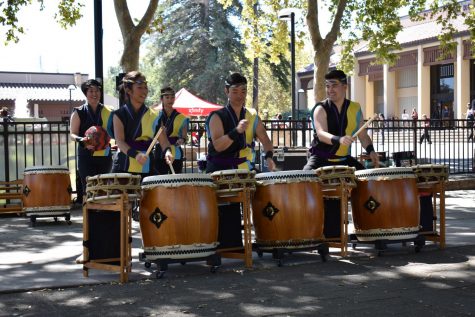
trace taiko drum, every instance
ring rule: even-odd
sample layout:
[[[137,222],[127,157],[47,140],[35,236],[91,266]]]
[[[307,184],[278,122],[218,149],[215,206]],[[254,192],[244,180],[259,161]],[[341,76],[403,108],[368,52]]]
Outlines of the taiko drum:
[[[282,171],[257,174],[256,179],[257,184],[255,194],[252,201],[253,216],[256,238],[256,242],[261,249],[284,248],[302,248],[315,246],[323,240],[323,223],[324,217],[322,192],[320,182],[314,171]]]
[[[218,212],[216,190],[211,176],[203,174],[174,174],[170,175],[152,176],[144,178],[142,185],[143,195],[140,204],[140,224],[145,258],[149,260],[168,258],[173,259],[180,259],[204,257],[216,253],[218,230]]]
[[[141,176],[127,173],[108,173],[87,177],[86,195],[88,202],[110,202],[119,198],[123,194],[127,194],[128,199],[132,201],[140,197],[141,193],[141,184],[140,186]]]
[[[71,195],[72,191],[69,168],[61,166],[34,166],[25,168],[24,172],[23,187],[23,208],[27,214],[42,213],[46,212],[51,213],[57,210],[70,210],[71,206]]]
[[[416,177],[411,167],[391,167],[393,168],[370,169],[366,170],[356,171],[357,187],[353,191],[351,197],[352,214],[356,237],[359,241],[392,240],[397,240],[412,239],[418,236],[419,228],[419,201]]]

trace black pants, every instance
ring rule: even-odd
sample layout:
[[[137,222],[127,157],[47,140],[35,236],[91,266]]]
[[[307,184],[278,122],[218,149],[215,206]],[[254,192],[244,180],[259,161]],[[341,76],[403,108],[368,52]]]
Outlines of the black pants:
[[[86,184],[87,186],[86,178],[89,176],[94,176],[94,175],[110,173],[112,165],[112,158],[109,156],[99,157],[101,156],[78,156],[78,168],[82,186],[84,194],[86,191]]]
[[[346,159],[342,161],[335,162],[329,161],[326,159],[321,158],[317,156],[312,155],[308,160],[306,165],[304,166],[303,170],[313,170],[322,167],[328,166],[343,165],[347,166],[354,167],[358,170],[362,170],[365,169],[364,166],[351,156],[346,157]]]
[[[430,135],[428,131],[429,130],[424,130],[424,132],[421,136],[420,139],[420,143],[422,143],[424,139],[426,139],[428,143],[432,143],[431,140]]]

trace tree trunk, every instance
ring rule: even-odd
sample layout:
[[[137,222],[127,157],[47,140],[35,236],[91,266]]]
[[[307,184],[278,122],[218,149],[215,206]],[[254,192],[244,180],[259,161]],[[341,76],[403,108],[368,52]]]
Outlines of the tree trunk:
[[[126,72],[139,69],[140,45],[140,41],[142,36],[148,28],[153,19],[153,18],[158,6],[158,0],[151,0],[144,15],[137,25],[134,24],[127,5],[127,0],[114,0],[114,5],[117,18],[121,32],[124,45],[124,50],[120,60],[120,65],[125,73]]]
[[[340,26],[344,10],[347,4],[347,0],[339,0],[337,6],[332,26],[330,30],[324,39],[322,38],[319,25],[318,14],[318,0],[307,0],[308,8],[306,19],[314,51],[314,98],[315,102],[321,101],[326,97],[324,75],[328,71],[332,50],[340,31]]]
[[[314,57],[314,83],[313,83],[315,103],[320,101],[326,98],[325,84],[325,80],[324,78],[329,68],[330,59],[331,51],[322,48],[316,51]]]
[[[253,101],[252,103],[254,110],[255,108],[257,112],[259,109],[258,104],[259,84],[259,58],[255,57],[257,58],[254,58],[253,69]]]

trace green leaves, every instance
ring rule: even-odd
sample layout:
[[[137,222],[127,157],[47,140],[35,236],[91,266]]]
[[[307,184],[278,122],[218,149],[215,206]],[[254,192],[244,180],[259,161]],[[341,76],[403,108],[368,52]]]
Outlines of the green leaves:
[[[4,44],[8,45],[9,42],[13,42],[17,43],[19,40],[19,34],[23,34],[24,30],[17,16],[22,8],[33,4],[33,0],[9,0],[9,1],[0,1],[0,25],[6,27]],[[62,27],[65,28],[75,25],[76,21],[82,17],[81,8],[85,5],[75,0],[61,0],[58,5],[58,11],[55,15],[55,18]],[[40,6],[40,12],[44,7],[44,0],[38,0],[36,1]]]

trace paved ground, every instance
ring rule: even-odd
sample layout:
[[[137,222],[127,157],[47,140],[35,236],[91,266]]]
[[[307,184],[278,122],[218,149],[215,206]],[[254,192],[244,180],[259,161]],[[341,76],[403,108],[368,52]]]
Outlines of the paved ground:
[[[335,248],[325,264],[316,253],[295,253],[285,259],[283,267],[279,267],[268,253],[261,258],[254,256],[254,269],[245,270],[241,261],[224,259],[217,273],[212,274],[204,263],[198,262],[181,265],[171,265],[164,278],[156,280],[137,258],[142,246],[137,223],[133,224],[133,271],[128,284],[118,284],[118,274],[91,269],[89,278],[82,277],[82,266],[74,262],[82,253],[82,219],[80,209],[72,210],[72,225],[68,226],[62,221],[55,223],[48,219],[40,220],[35,227],[30,227],[27,219],[7,216],[0,217],[0,316],[234,316],[267,316],[364,315],[445,316],[469,316],[475,314],[475,190],[447,192],[447,247],[444,251],[429,243],[417,254],[412,246],[391,245],[388,251],[379,257],[371,246],[360,245],[345,258],[341,258]]]

